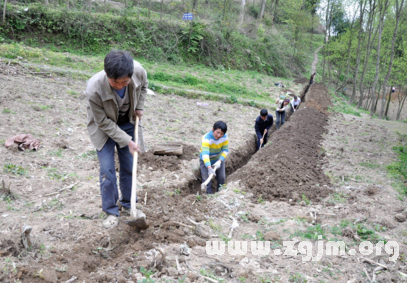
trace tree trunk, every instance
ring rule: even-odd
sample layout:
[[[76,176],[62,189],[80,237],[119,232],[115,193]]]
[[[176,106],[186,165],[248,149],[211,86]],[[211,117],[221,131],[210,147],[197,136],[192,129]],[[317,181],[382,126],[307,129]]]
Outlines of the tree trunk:
[[[376,100],[376,93],[375,89],[378,81],[380,69],[380,61],[381,41],[384,22],[384,18],[389,4],[389,0],[383,0],[383,2],[379,1],[379,17],[380,15],[379,25],[378,42],[376,52],[377,52],[376,61],[376,71],[375,78],[372,89],[374,90],[372,94],[374,99],[375,102]],[[372,118],[375,112],[375,106],[373,103],[370,111],[370,115]]]
[[[3,16],[2,21],[3,25],[5,25],[5,21],[6,9],[7,0],[5,0],[4,5],[3,12]]]
[[[395,40],[397,35],[400,17],[401,17],[401,11],[403,10],[404,0],[401,0],[400,5],[399,7],[399,0],[395,0],[396,17],[396,21],[395,28],[393,34],[391,49],[390,60],[389,64],[388,71],[384,80],[383,85],[383,90],[381,108],[379,115],[380,120],[381,119],[383,118],[384,110],[386,103],[385,97],[386,95],[386,90],[385,90],[387,82],[390,76],[392,68],[394,56],[394,52]]]
[[[227,0],[224,0],[224,6],[222,20],[226,19],[225,18],[225,14],[226,8]]]
[[[389,106],[391,101],[392,93],[392,92],[393,91],[390,91],[388,100],[387,101],[387,102],[386,108],[384,116],[387,117],[388,115]],[[391,86],[391,90],[392,90],[392,88]]]
[[[161,8],[160,21],[162,21],[163,9],[163,0],[161,0]]]
[[[128,6],[128,2],[129,1],[125,0],[125,8],[129,7]]]
[[[70,7],[69,6],[69,0],[66,0],[66,5],[68,11]]]
[[[279,0],[275,0],[274,9],[273,21],[275,21],[272,23],[276,22],[277,16],[277,11]]]
[[[148,5],[148,17],[150,20],[151,16],[151,0],[149,0]]]
[[[140,18],[140,1],[142,0],[137,0],[137,17],[138,21]]]
[[[246,0],[241,0],[241,11],[240,15],[239,26],[241,26],[243,24],[244,20],[244,16],[245,10]]]
[[[354,102],[356,95],[356,87],[360,61],[361,54],[360,50],[361,44],[361,40],[364,12],[367,1],[365,3],[364,0],[360,0],[360,13],[359,26],[358,41],[358,45],[356,57],[356,61],[355,72],[353,80],[353,87],[352,94],[349,100],[349,104],[351,104]],[[363,6],[363,2],[366,4],[364,5]],[[362,96],[364,95],[359,94]]]
[[[327,5],[326,13],[325,18],[325,22],[326,26],[325,27],[325,42],[324,46],[325,46],[323,62],[322,79],[325,83],[326,80],[325,71],[326,58],[327,52],[327,48],[328,42],[327,42],[328,24],[328,18],[330,6],[330,0],[328,0]]]
[[[196,13],[197,7],[197,0],[193,0],[192,14],[193,12],[194,14],[194,10]]]
[[[88,3],[89,13],[91,13],[92,4],[92,0],[88,0]]]
[[[49,2],[48,0],[45,0],[45,6],[48,6]]]
[[[399,92],[399,96],[398,94],[399,99],[398,97],[399,102],[396,118],[396,120],[399,120],[400,118],[401,112],[403,108],[407,95],[407,91],[404,91],[403,96],[404,97],[400,97],[401,93],[401,92],[400,90]],[[399,89],[401,90],[401,88]]]
[[[375,40],[372,40],[373,28],[373,23],[374,13],[376,6],[375,0],[373,2],[373,4],[371,0],[370,3],[370,8],[368,22],[368,31],[369,29],[368,36],[368,40],[366,48],[366,52],[365,56],[363,69],[362,74],[360,80],[360,91],[362,86],[364,82],[364,77],[367,71],[368,62],[369,62],[370,53],[372,49],[372,44]],[[360,95],[359,100],[357,106],[358,108],[362,107],[363,101],[361,100],[363,96],[364,95]],[[376,29],[375,35],[377,34],[377,30]],[[365,36],[363,40],[364,42],[365,38]]]
[[[265,8],[266,2],[266,0],[262,0],[261,4],[261,8],[257,18],[261,20],[262,20]]]
[[[107,0],[104,0],[104,12],[107,13]]]

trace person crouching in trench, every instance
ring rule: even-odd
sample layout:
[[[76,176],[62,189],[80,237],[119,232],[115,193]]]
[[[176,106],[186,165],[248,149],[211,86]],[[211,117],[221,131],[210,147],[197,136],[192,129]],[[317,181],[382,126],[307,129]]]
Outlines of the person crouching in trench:
[[[211,131],[202,137],[202,141],[200,153],[200,165],[202,180],[204,183],[208,178],[210,174],[216,175],[217,185],[217,191],[219,191],[220,186],[224,184],[226,179],[225,168],[225,160],[228,154],[229,150],[229,142],[228,138],[226,134],[227,130],[227,125],[222,121],[217,121],[214,125],[212,131]],[[207,185],[207,194],[213,194],[212,190],[211,181]]]

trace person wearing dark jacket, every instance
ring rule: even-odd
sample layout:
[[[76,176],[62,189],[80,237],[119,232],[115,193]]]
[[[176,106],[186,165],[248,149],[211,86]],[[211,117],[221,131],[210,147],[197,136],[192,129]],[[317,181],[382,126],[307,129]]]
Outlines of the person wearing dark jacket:
[[[315,71],[311,76],[310,79],[309,84],[311,85],[314,81],[316,73]]]
[[[255,129],[257,137],[257,150],[261,149],[260,148],[260,144],[262,144],[262,147],[267,143],[268,139],[268,134],[269,130],[273,124],[273,116],[269,114],[267,110],[263,108],[260,112],[260,117],[259,115],[256,119],[255,125]],[[263,137],[264,134],[264,139]]]

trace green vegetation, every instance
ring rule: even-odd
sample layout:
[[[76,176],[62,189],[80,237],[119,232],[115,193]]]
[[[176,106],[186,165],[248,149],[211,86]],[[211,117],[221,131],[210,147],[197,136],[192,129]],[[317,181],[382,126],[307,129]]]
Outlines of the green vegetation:
[[[76,158],[80,159],[97,160],[97,154],[96,150],[90,150],[87,152],[77,156]]]
[[[392,148],[398,155],[398,161],[397,161],[392,164],[388,165],[386,168],[390,175],[395,181],[392,185],[399,193],[403,199],[407,194],[407,187],[406,183],[407,177],[407,146],[398,146]]]
[[[112,47],[128,50],[137,55],[150,61],[163,62],[169,62],[173,64],[192,63],[197,63],[221,70],[238,69],[249,69],[287,77],[290,73],[289,62],[302,69],[306,59],[306,54],[296,46],[292,46],[289,41],[290,37],[286,37],[281,34],[272,34],[270,29],[262,25],[258,29],[256,40],[237,32],[221,23],[214,23],[208,24],[204,21],[195,21],[189,24],[180,20],[163,22],[153,19],[146,19],[138,20],[136,16],[140,10],[130,7],[120,12],[116,11],[105,13],[90,13],[78,10],[68,10],[61,7],[51,8],[41,4],[33,4],[26,6],[7,4],[7,24],[0,31],[1,40],[10,43],[7,39],[12,38],[34,47],[45,46],[54,51],[86,54],[91,55],[107,53]],[[302,41],[292,38],[296,45],[309,43],[308,37],[304,36]],[[301,10],[299,5],[296,9]],[[73,60],[68,57],[67,61]]]
[[[221,231],[221,226],[218,224],[216,224],[214,223],[212,218],[209,218],[208,222],[207,222],[210,228],[211,228],[216,231]]]
[[[325,231],[323,227],[322,228],[320,224],[315,225],[317,226],[312,226],[307,228],[306,231],[297,231],[293,233],[295,234],[290,235],[290,238],[294,237],[298,237],[306,239],[317,240],[318,240],[318,236],[322,236],[322,239],[326,239]]]
[[[24,167],[16,165],[9,163],[8,163],[3,166],[3,171],[8,173],[12,173],[16,175],[21,176],[28,174],[27,169],[24,168]]]
[[[136,282],[140,283],[152,283],[156,282],[150,277],[155,273],[151,270],[147,270],[143,267],[140,267],[140,274],[141,272],[143,276],[147,278],[145,278]]]
[[[310,205],[311,203],[311,201],[307,198],[305,194],[302,194],[302,202],[303,200],[306,205]]]
[[[16,114],[16,112],[14,112],[7,108],[3,108],[3,109],[2,113],[5,114]]]
[[[379,164],[377,164],[369,162],[360,162],[362,163],[358,163],[362,166],[372,169],[377,169],[381,167],[381,165]]]
[[[349,105],[347,101],[349,100],[349,98],[340,93],[336,93],[331,89],[329,92],[331,96],[333,105],[333,106],[328,109],[332,112],[338,113],[349,114],[356,116],[361,117],[361,112],[365,112],[367,111],[359,110],[355,110],[356,105],[355,104]]]
[[[291,274],[289,278],[289,282],[304,283],[308,282],[308,280],[306,280],[305,276],[300,273],[295,273],[297,274]]]

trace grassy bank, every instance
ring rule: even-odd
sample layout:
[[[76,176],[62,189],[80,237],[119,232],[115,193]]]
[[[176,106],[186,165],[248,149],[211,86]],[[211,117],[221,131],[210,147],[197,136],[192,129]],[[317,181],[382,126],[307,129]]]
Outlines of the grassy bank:
[[[392,164],[388,165],[386,168],[390,175],[394,180],[392,186],[398,191],[399,195],[399,199],[404,200],[407,195],[407,146],[405,145],[393,147],[393,149],[398,155],[398,160]],[[403,136],[404,139],[407,136]]]
[[[187,97],[207,99],[224,101],[230,103],[240,103],[253,106],[270,108],[275,102],[274,98],[270,98],[270,94],[280,91],[273,83],[281,81],[289,88],[295,85],[290,79],[270,76],[254,71],[243,71],[224,69],[215,69],[200,65],[189,66],[182,64],[176,65],[168,63],[161,63],[151,62],[142,58],[134,58],[141,63],[148,73],[150,88],[157,92],[166,94],[171,93]],[[103,69],[103,61],[104,55],[94,56],[88,56],[65,52],[55,52],[45,48],[34,48],[15,43],[16,44],[0,44],[0,57],[28,67],[34,72],[39,72],[45,70],[54,73],[73,77],[75,79],[87,80],[95,73]]]

